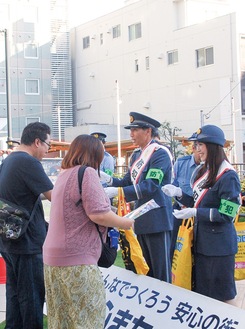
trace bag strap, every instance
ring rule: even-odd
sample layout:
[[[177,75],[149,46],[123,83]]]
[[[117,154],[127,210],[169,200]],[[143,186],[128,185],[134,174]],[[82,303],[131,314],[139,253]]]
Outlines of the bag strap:
[[[82,182],[85,170],[88,167],[86,166],[82,166],[79,168],[78,175],[79,192],[81,195],[82,189]],[[103,243],[102,233],[100,232],[98,224],[94,223],[99,234],[102,245],[103,245],[104,241]],[[81,197],[76,203],[76,207],[77,206],[81,203],[82,203]]]
[[[194,219],[195,218],[191,217],[187,219],[183,219],[182,222],[181,226],[184,227],[182,226],[186,226],[188,228],[193,226],[194,224]]]
[[[29,222],[34,218],[34,215],[36,211],[38,204],[39,206],[40,199],[40,195],[36,200],[31,213],[30,215]]]
[[[81,196],[82,188],[82,182],[85,170],[88,167],[86,166],[81,166],[78,171],[78,178],[79,192]],[[76,203],[76,207],[77,206],[81,203],[82,203],[81,197]]]
[[[102,245],[104,244],[103,237],[102,239],[102,234],[99,229],[99,227],[97,223],[94,223],[99,234]]]

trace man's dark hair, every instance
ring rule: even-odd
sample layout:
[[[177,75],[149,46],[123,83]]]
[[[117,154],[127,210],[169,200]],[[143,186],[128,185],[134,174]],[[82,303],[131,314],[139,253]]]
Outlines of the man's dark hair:
[[[151,135],[153,139],[156,138],[158,138],[160,141],[160,136],[159,132],[157,128],[152,128],[152,134]]]
[[[27,145],[31,145],[37,138],[41,140],[41,141],[45,141],[47,139],[47,135],[50,135],[51,133],[50,127],[44,123],[38,122],[34,122],[29,124],[28,124],[24,129],[22,133],[21,140],[21,144]]]

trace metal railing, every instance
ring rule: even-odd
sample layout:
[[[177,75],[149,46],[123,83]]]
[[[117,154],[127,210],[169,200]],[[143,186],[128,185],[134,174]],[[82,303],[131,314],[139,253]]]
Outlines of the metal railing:
[[[245,179],[245,163],[234,163],[236,164],[232,164],[238,174],[240,180],[241,180]],[[127,172],[128,168],[129,167],[125,165],[123,166],[115,166],[115,175],[124,176]]]
[[[238,174],[240,180],[241,180],[245,179],[245,163],[235,163],[233,164],[232,164]]]

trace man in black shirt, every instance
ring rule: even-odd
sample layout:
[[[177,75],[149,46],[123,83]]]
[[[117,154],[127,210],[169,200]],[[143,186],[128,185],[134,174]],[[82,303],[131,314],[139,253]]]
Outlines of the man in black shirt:
[[[46,224],[42,204],[39,200],[34,216],[29,224],[26,232],[20,240],[6,240],[0,237],[0,252],[6,263],[7,276],[6,289],[6,328],[11,329],[43,329],[43,309],[45,293],[43,271],[42,247],[46,234]],[[24,208],[30,213],[41,193],[49,200],[51,200],[51,192],[53,185],[45,173],[40,161],[48,152],[50,145],[50,128],[45,123],[35,122],[26,126],[23,131],[21,138],[21,143],[15,151],[11,152],[3,162],[0,168],[0,197]]]

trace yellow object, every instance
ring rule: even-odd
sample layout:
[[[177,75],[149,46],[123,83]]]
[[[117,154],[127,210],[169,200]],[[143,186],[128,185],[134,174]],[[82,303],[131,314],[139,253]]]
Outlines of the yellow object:
[[[149,268],[143,256],[141,248],[136,236],[132,229],[128,230],[119,229],[120,234],[119,241],[120,247],[122,251],[122,257],[124,262],[125,268],[134,272],[134,273],[146,275],[149,270]],[[126,202],[124,195],[123,189],[118,187],[118,216],[124,216],[131,211],[130,210],[129,206]]]
[[[239,222],[239,213],[238,213],[235,220],[234,225],[237,233],[238,245],[238,251],[236,255],[235,256],[235,280],[241,280],[245,279],[245,222]]]
[[[187,289],[191,290],[192,286],[192,268],[193,262],[192,257],[192,253],[191,249],[193,244],[193,225],[194,221],[192,217],[188,219],[183,219],[180,227],[179,228],[178,234],[175,247],[172,264],[172,284]]]

